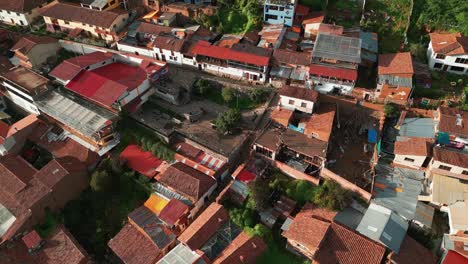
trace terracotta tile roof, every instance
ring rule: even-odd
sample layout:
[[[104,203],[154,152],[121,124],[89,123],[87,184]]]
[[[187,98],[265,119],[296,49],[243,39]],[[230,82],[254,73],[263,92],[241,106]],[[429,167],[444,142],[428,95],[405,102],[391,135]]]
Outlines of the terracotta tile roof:
[[[33,95],[35,95],[40,92],[46,90],[46,86],[49,81],[47,78],[33,71],[21,66],[10,69],[10,70],[2,75],[4,78],[20,86]]]
[[[24,54],[26,54],[37,45],[41,44],[58,43],[57,39],[45,36],[26,35],[21,38],[10,50],[14,51],[18,50]]]
[[[163,184],[173,189],[180,194],[185,196],[190,199],[195,203],[213,187],[216,183],[215,179],[205,174],[182,163],[178,162],[168,167],[158,178],[158,181]]]
[[[332,223],[325,239],[314,257],[314,263],[323,264],[333,264],[337,263],[344,264],[377,264],[381,263],[385,253],[385,247],[359,234],[358,233],[336,223]]]
[[[397,155],[409,155],[422,156],[426,156],[426,157],[431,155],[431,146],[433,142],[433,139],[423,138],[411,137],[407,137],[395,142],[395,148],[394,153]]]
[[[39,7],[48,2],[47,0],[0,0],[0,8],[1,10],[5,10],[24,13],[28,12],[37,7]]]
[[[408,87],[400,86],[396,87],[388,84],[384,84],[381,89],[381,91],[378,98],[385,99],[394,99],[394,100],[406,102],[408,100],[412,90],[412,88]]]
[[[305,247],[310,251],[314,252],[320,247],[331,224],[332,219],[336,216],[336,212],[332,212],[325,209],[316,208],[311,204],[306,204],[300,212],[295,217],[288,230],[284,231],[282,235],[288,239],[300,244]]]
[[[37,170],[22,158],[20,156],[13,155],[0,158],[0,186],[6,191],[11,194],[17,194],[28,186],[28,184],[33,178]]]
[[[410,52],[402,52],[400,53],[384,54],[380,54],[378,60],[378,73],[379,75],[383,74],[387,75],[388,74],[392,75],[393,74],[406,74],[410,75],[414,74],[413,65],[411,56]]]
[[[281,96],[285,96],[314,102],[317,102],[319,96],[317,91],[313,90],[314,89],[309,89],[298,87],[288,85],[284,85],[278,92]]]
[[[286,127],[288,126],[290,121],[292,117],[294,112],[291,110],[280,108],[276,108],[271,114],[271,119],[279,124],[280,124]]]
[[[161,36],[157,36],[153,43],[153,46],[158,48],[161,49],[168,50],[176,52],[180,52],[182,49],[185,42],[185,40],[176,38],[177,37],[169,36],[163,36],[159,35]]]
[[[28,187],[15,194],[15,198],[19,204],[20,204],[25,208],[32,208],[36,203],[49,194],[52,190],[42,183],[39,179],[35,178],[34,178],[28,183]]]
[[[433,51],[436,53],[447,55],[453,55],[468,54],[468,38],[460,33],[429,33],[430,37]]]
[[[86,166],[78,160],[70,157],[54,159],[44,166],[35,176],[38,179],[50,189],[55,189],[56,184],[61,181],[69,174],[75,172],[86,172]]]
[[[437,146],[433,148],[433,156],[434,160],[453,165],[464,168],[468,168],[468,154],[458,150],[448,150],[450,149],[443,147]]]
[[[334,35],[338,35],[338,36],[343,34],[344,28],[343,26],[322,23],[319,25],[318,32],[318,33]]]
[[[156,245],[147,237],[140,232],[137,228],[130,224],[126,224],[118,234],[108,242],[108,245],[119,258],[126,264],[151,264],[155,263],[160,252]]]
[[[191,159],[196,159],[203,151],[185,142],[180,142],[182,143],[177,143],[175,146],[176,151],[184,156],[185,156]]]
[[[203,245],[210,237],[216,233],[220,226],[229,220],[228,212],[223,206],[219,204],[214,202],[204,210],[186,230],[179,236],[178,240],[188,246],[193,250],[200,249]]]
[[[355,81],[357,80],[357,70],[355,69],[350,69],[331,67],[325,66],[323,65],[311,64],[309,68],[309,74],[314,75],[326,77],[331,77],[348,80]]]
[[[40,243],[42,239],[41,238],[38,233],[34,230],[22,237],[22,240],[27,248],[30,249],[32,249],[38,246],[39,246]]]
[[[68,59],[64,61],[53,69],[49,74],[51,76],[65,81],[70,80],[77,75],[80,71],[88,66],[107,60],[113,57],[113,54],[109,53],[99,52],[94,52],[88,54],[75,57]]]
[[[0,120],[0,144],[3,144],[3,142],[6,138],[10,137],[15,136],[15,134],[23,130],[24,129],[29,128],[38,124],[38,120],[36,115],[31,114],[11,125],[11,126]]]
[[[255,264],[258,257],[267,249],[267,246],[260,237],[251,237],[247,234],[245,232],[241,232],[218,256],[211,264]]]
[[[304,130],[304,134],[311,135],[316,138],[326,142],[329,142],[330,137],[332,133],[335,116],[336,110],[336,106],[333,104],[322,103],[316,111],[316,112],[306,119],[306,124]]]
[[[172,226],[178,221],[189,211],[189,207],[188,206],[177,199],[172,199],[161,211],[159,215],[159,218],[167,224],[167,225]]]
[[[69,21],[83,23],[107,29],[114,30],[111,26],[122,14],[117,12],[111,11],[100,11],[87,8],[83,8],[79,6],[70,4],[60,3],[56,3],[48,6],[41,14],[45,17],[49,17]]]
[[[302,22],[303,25],[308,24],[322,23],[323,21],[325,16],[323,12],[311,12],[310,14],[306,16]]]
[[[273,65],[282,65],[280,64],[294,65],[309,66],[311,62],[312,58],[312,54],[309,52],[303,52],[291,51],[283,49],[275,49],[272,56],[272,61],[271,61]]]
[[[60,225],[54,230],[49,237],[43,240],[44,242],[42,248],[34,252],[34,254],[29,253],[25,244],[18,240],[14,241],[7,246],[0,250],[0,254],[2,257],[0,263],[5,264],[30,263],[39,264],[60,264],[64,263],[71,264],[87,264],[89,260],[88,255],[66,228]]]
[[[429,264],[437,264],[437,259],[433,253],[429,250],[416,241],[408,235],[406,235],[405,239],[404,239],[398,254],[391,253],[388,258],[395,262],[393,263],[404,264],[414,264],[416,259],[419,263]]]
[[[440,116],[440,120],[438,125],[439,131],[448,133],[457,136],[468,137],[468,112],[460,110],[455,108],[444,107],[440,106],[439,109]],[[459,121],[460,125],[457,124],[457,118],[458,120],[457,114],[462,122]]]
[[[171,27],[164,26],[158,25],[151,23],[141,22],[139,26],[137,27],[136,32],[146,33],[147,34],[158,35],[161,33],[167,33],[171,32],[173,28]]]

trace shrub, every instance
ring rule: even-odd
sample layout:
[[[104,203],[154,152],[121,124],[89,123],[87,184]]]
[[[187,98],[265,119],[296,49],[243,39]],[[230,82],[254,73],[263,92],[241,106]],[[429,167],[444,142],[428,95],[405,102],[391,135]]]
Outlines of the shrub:
[[[209,81],[208,81],[204,79],[198,79],[194,84],[194,91],[199,95],[205,95],[212,87],[212,86]]]
[[[229,109],[229,110],[219,115],[217,119],[215,121],[216,128],[219,133],[222,134],[230,133],[237,125],[240,122],[241,118],[241,114],[239,110],[237,109]]]
[[[313,198],[314,203],[320,207],[324,207],[330,210],[341,211],[351,203],[352,199],[352,193],[348,190],[342,188],[339,184],[332,180],[327,179],[316,191]]]
[[[235,89],[234,89],[230,87],[224,87],[221,94],[223,99],[226,103],[229,103],[234,99],[235,95]]]
[[[104,171],[96,171],[92,174],[90,182],[90,186],[93,191],[98,192],[104,192],[108,191],[111,187],[112,183],[112,178],[107,171],[103,170]]]
[[[400,112],[399,108],[396,104],[390,103],[386,103],[384,106],[384,112],[386,117],[389,118],[394,118],[399,116]]]

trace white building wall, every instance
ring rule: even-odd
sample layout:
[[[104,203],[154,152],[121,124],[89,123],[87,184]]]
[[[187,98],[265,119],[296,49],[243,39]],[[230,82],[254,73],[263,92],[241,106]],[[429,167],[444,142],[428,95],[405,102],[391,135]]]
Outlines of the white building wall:
[[[321,82],[315,82],[318,84],[313,88],[317,91],[321,93],[329,93],[333,91],[336,88],[340,89],[342,94],[351,94],[354,87],[354,84],[339,84],[323,81],[319,81]]]
[[[446,163],[445,163],[435,160],[434,159],[430,166],[430,169],[440,169],[440,167],[441,165],[450,167],[452,169],[446,171],[456,174],[463,174],[463,171],[468,171],[468,168],[459,167],[457,166]]]
[[[5,82],[3,82],[3,85],[7,88],[8,94],[13,103],[14,103],[22,108],[27,111],[31,113],[39,115],[40,113],[38,108],[34,103],[34,101],[32,97],[25,93],[19,90]],[[26,100],[15,94],[19,94],[29,100]],[[14,92],[10,92],[11,89]]]
[[[15,138],[12,136],[10,136],[5,139],[1,145],[0,143],[0,156],[2,156],[8,154],[9,151],[15,146],[16,142]]]
[[[281,107],[291,110],[298,110],[307,113],[312,114],[314,105],[314,102],[300,99],[286,96],[280,95],[280,101]],[[290,104],[290,100],[292,100],[295,102],[292,104]],[[300,106],[304,103],[307,105],[304,107]]]
[[[25,26],[29,25],[29,23],[28,19],[25,14],[11,11],[5,10],[0,10],[0,21],[4,23],[14,25]],[[15,0],[10,0],[13,1]]]
[[[427,156],[404,155],[400,155],[396,154],[394,159],[394,163],[410,167],[417,169],[421,168]],[[404,159],[407,158],[415,160],[413,161],[409,161]]]
[[[446,66],[447,64],[447,72],[458,74],[468,74],[468,64],[457,63],[455,62],[457,58],[467,59],[468,61],[468,54],[459,55],[453,56],[445,56],[445,58],[444,59],[440,59],[436,58],[437,54],[433,52],[432,46],[432,42],[430,42],[429,45],[427,53],[428,59],[428,64],[431,69],[436,70],[443,70],[445,64]],[[462,67],[464,68],[464,71],[455,71],[451,69],[451,66]],[[435,63],[440,63],[442,64],[441,68],[434,68]]]
[[[320,24],[321,23],[312,23],[310,24],[306,24],[304,28],[304,36],[307,38],[312,36],[311,32],[317,32],[319,28]]]
[[[122,43],[117,43],[117,49],[120,51],[128,52],[129,53],[136,54],[144,56],[151,58],[156,59],[155,51],[141,47],[136,47],[131,45],[127,45]]]
[[[248,73],[250,77],[249,78],[248,80],[253,81],[252,75],[256,75],[257,77],[257,82],[261,82],[263,83],[265,82],[266,74],[264,73],[255,72],[237,68],[228,67],[224,67],[216,65],[204,63],[201,63],[202,66],[201,66],[203,70],[211,72],[218,75],[228,75],[232,77],[238,77],[236,78],[247,80],[244,75]],[[260,78],[260,74],[262,75]]]
[[[293,23],[294,16],[295,10],[295,4],[279,5],[273,4],[268,1],[266,1],[264,5],[264,21],[271,24],[283,24],[291,27]],[[272,15],[277,16],[276,19],[271,18],[267,18],[268,15]],[[273,10],[271,9],[272,7],[276,9],[278,10]],[[282,10],[279,9],[284,9]]]

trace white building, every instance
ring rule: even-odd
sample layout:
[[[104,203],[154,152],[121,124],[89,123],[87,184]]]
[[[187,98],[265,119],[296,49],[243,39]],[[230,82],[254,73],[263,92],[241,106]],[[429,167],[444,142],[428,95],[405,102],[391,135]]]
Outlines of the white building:
[[[395,157],[393,162],[397,165],[401,165],[405,167],[411,167],[409,168],[419,169],[424,166],[427,166],[430,160],[432,139],[428,138],[408,137],[399,137],[395,143],[395,147],[394,151]]]
[[[308,89],[299,87],[295,87],[286,85],[279,90],[280,98],[280,107],[291,110],[297,110],[305,113],[312,114],[314,107],[317,102],[318,97],[318,93],[312,89]]]
[[[39,115],[40,113],[38,108],[34,102],[37,98],[48,90],[48,86],[49,80],[46,78],[28,69],[21,66],[18,66],[1,75],[1,85],[5,87],[6,91],[5,95],[8,96],[11,101],[26,111],[30,113]]]
[[[436,146],[433,150],[433,159],[429,167],[430,170],[441,170],[450,175],[464,179],[468,179],[468,152],[461,150],[454,149],[450,149],[447,147]]]
[[[195,57],[198,69],[209,72],[216,75],[235,79],[248,81],[254,83],[266,83],[269,64],[271,54],[271,50],[261,48],[239,43],[234,45],[230,48],[221,47],[213,45],[205,41],[199,41],[191,50],[191,52]]]
[[[294,16],[296,5],[296,0],[266,0],[264,4],[264,21],[271,24],[283,24],[291,27],[293,24]]]
[[[47,0],[4,0],[0,2],[0,22],[11,25],[28,26],[34,19],[40,15],[41,8],[47,5]]]
[[[74,36],[76,36],[83,32],[97,38],[100,38],[104,40],[108,43],[118,40],[118,33],[126,24],[128,22],[129,14],[120,10],[110,11],[101,11],[63,3],[55,3],[46,9],[42,14],[46,25],[46,29],[51,32],[67,32]]]
[[[431,42],[430,41],[427,53],[428,59],[428,64],[431,69],[445,71],[457,74],[468,74],[468,38],[460,33],[430,33]]]

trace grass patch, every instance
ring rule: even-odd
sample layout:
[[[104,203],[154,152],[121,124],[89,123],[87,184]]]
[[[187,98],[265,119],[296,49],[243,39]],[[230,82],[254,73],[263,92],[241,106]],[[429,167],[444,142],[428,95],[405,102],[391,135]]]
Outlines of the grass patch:
[[[424,98],[435,99],[439,100],[453,98],[462,97],[464,89],[468,84],[468,77],[461,75],[447,73],[435,71],[431,71],[432,79],[432,85],[429,89],[421,87],[416,87],[413,93],[413,98]],[[456,86],[451,86],[453,82]]]

